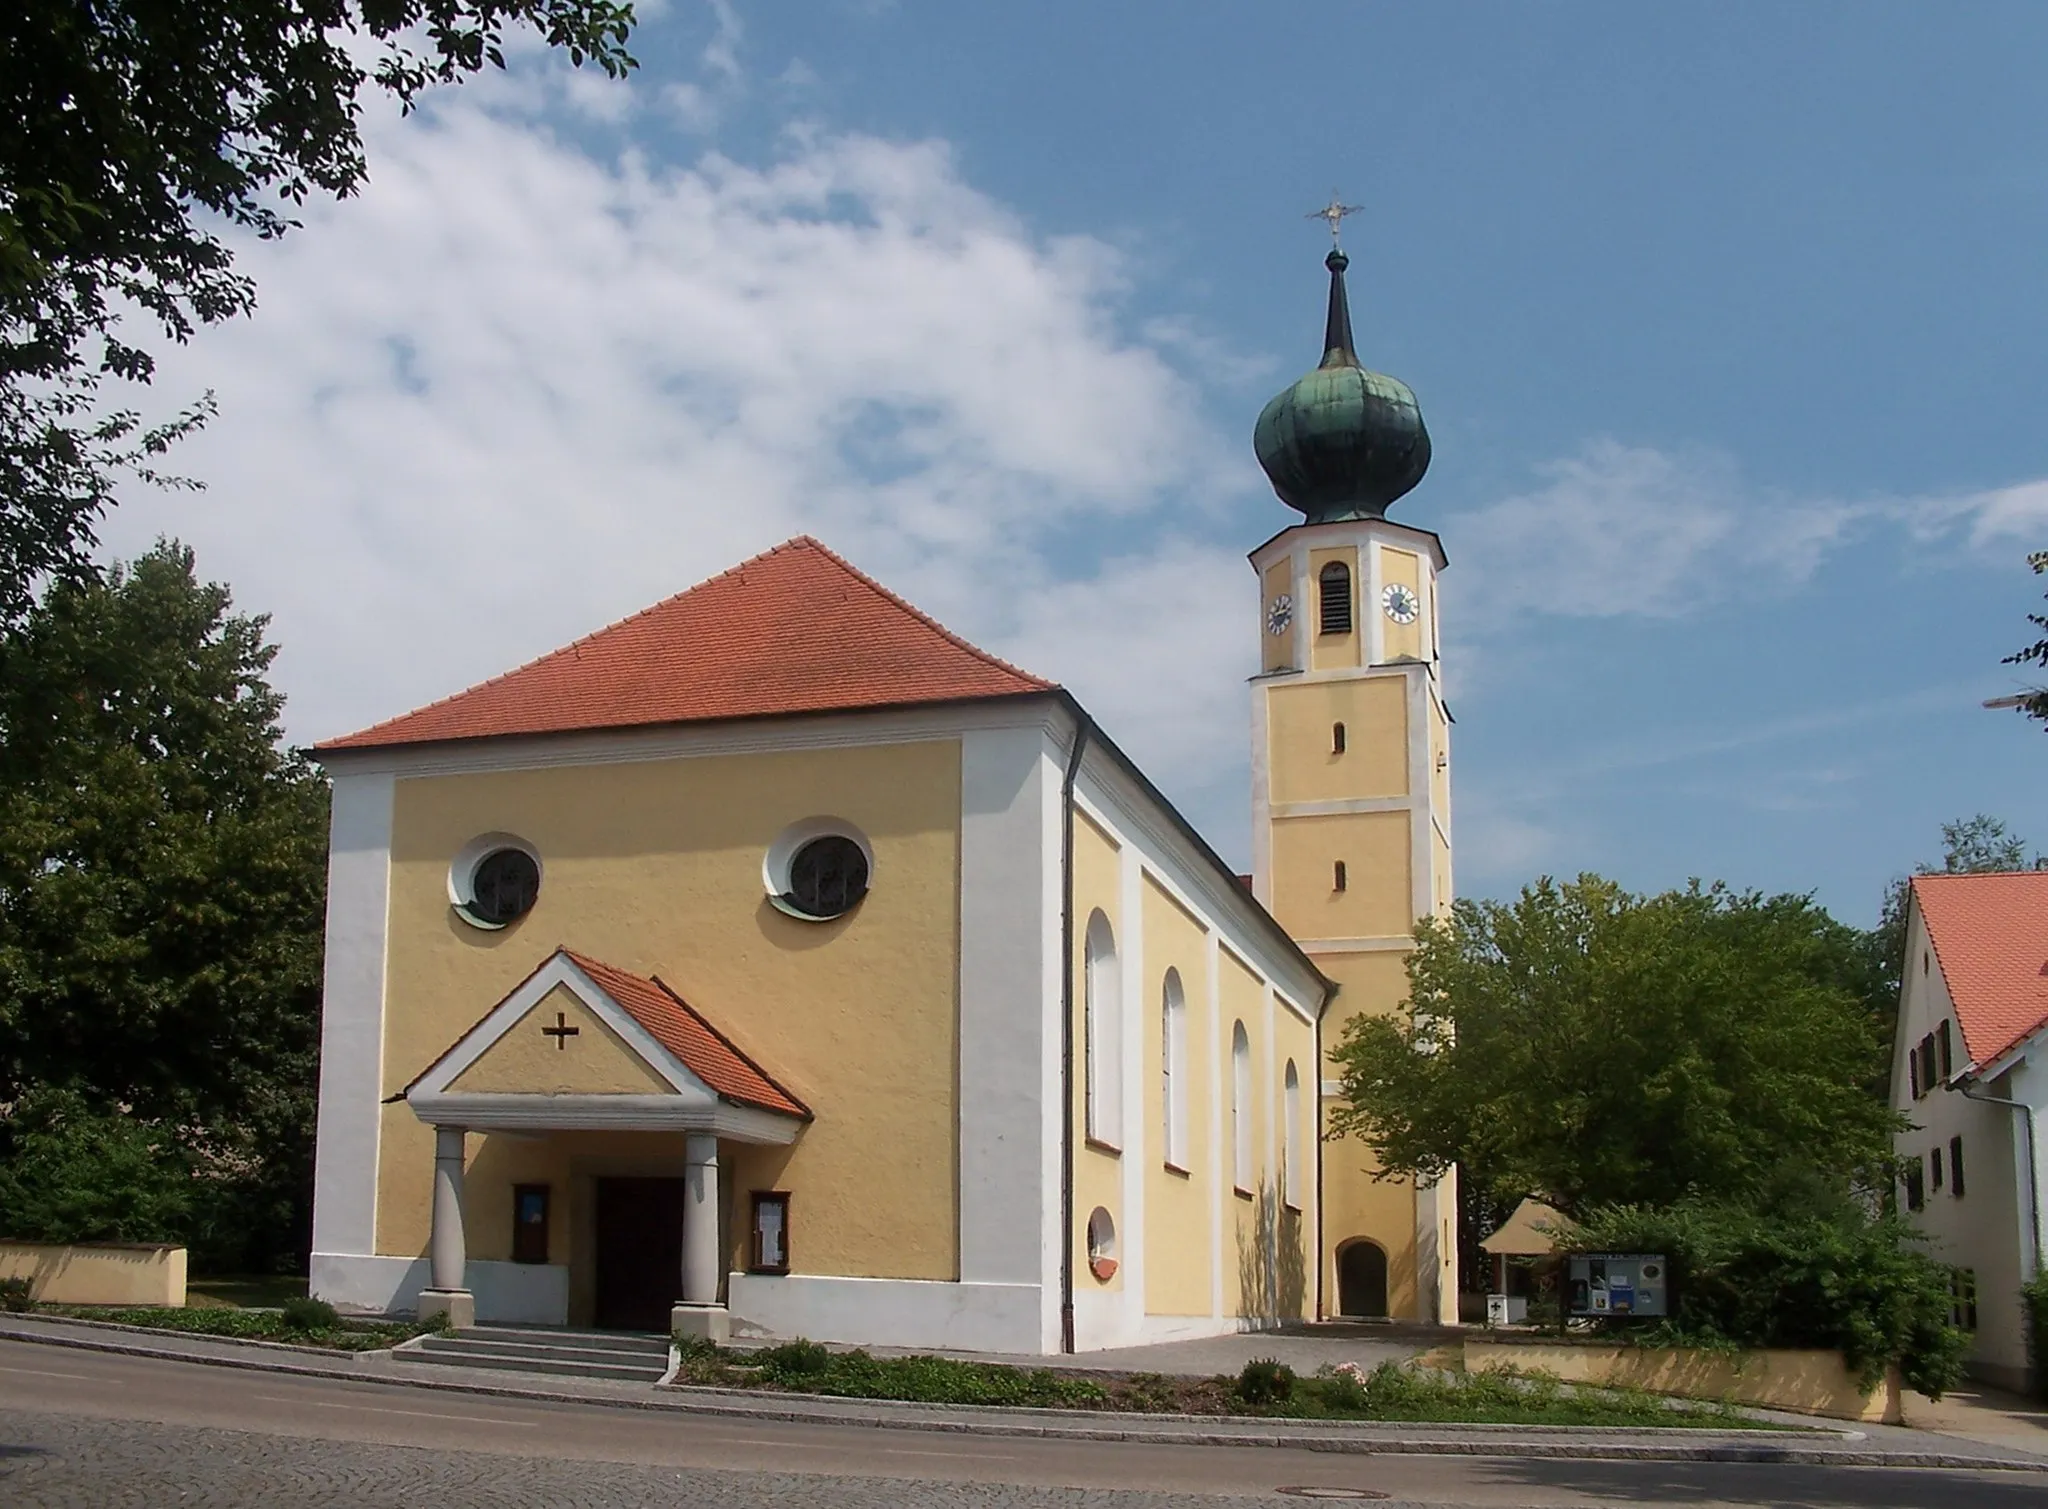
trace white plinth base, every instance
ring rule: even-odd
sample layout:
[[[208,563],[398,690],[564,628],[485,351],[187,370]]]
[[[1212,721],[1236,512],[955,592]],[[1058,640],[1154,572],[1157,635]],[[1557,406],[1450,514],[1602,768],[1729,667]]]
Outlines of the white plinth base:
[[[457,1329],[473,1328],[476,1320],[474,1295],[468,1290],[445,1290],[426,1288],[421,1291],[417,1309],[418,1318],[423,1321],[438,1317],[445,1317],[450,1325]]]
[[[730,1313],[726,1306],[679,1303],[673,1306],[671,1314],[671,1334],[677,1337],[703,1339],[722,1346],[728,1343],[730,1336]]]

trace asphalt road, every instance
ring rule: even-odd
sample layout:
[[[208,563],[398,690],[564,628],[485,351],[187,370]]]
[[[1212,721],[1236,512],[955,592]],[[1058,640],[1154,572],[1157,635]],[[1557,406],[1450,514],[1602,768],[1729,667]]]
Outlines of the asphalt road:
[[[1301,1451],[1017,1440],[725,1419],[393,1388],[0,1342],[0,1504],[12,1509],[46,1506],[349,1506],[353,1509],[524,1509],[528,1506],[655,1506],[673,1509],[918,1509],[1213,1509],[1254,1499],[1281,1505],[1352,1489],[1400,1503],[1488,1506],[1880,1506],[1884,1509],[2040,1509],[2048,1495],[2040,1475],[1722,1464],[1593,1463],[1436,1456],[1345,1456]],[[1284,1494],[1284,1488],[1323,1489],[1310,1497]]]

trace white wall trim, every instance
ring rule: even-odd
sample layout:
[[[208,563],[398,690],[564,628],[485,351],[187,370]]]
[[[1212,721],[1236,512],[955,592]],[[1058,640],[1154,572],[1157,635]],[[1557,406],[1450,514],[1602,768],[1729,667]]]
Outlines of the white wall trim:
[[[969,731],[1048,727],[1063,719],[1054,692],[924,708],[878,709],[617,730],[587,730],[319,752],[316,757],[336,773],[380,773],[405,777],[507,771],[795,750],[852,747],[957,738]]]
[[[1270,804],[1269,811],[1271,821],[1284,821],[1288,819],[1364,813],[1406,812],[1416,803],[1408,796],[1335,799]]]
[[[387,1315],[415,1314],[421,1292],[430,1277],[428,1258],[325,1252],[316,1249],[311,1256],[309,1293],[346,1311]],[[464,1276],[474,1297],[478,1322],[561,1326],[567,1324],[568,1270],[565,1266],[469,1259]]]
[[[1058,909],[1046,910],[1046,787],[1056,805],[1060,774],[1048,762],[1042,730],[1030,726],[969,731],[962,737],[958,1063],[958,1250],[962,1282],[1025,1285],[1036,1295],[1042,1283],[1043,1208],[1057,1204],[1057,1183],[1046,1184],[1040,1131],[1054,1097],[1046,1097],[1043,1072],[1048,1028],[1056,1028],[1059,976],[1048,971],[1057,958]],[[1050,956],[1045,945],[1048,927],[1055,940]]]
[[[728,1281],[728,1303],[735,1335],[947,1350],[1041,1354],[1057,1349],[1057,1332],[1048,1347],[1039,1325],[1042,1296],[1038,1285],[858,1278],[812,1275],[765,1276],[734,1272]]]
[[[316,1128],[313,1245],[316,1250],[374,1251],[383,1069],[382,1058],[394,781],[386,774],[337,772],[332,784],[319,1081]]]

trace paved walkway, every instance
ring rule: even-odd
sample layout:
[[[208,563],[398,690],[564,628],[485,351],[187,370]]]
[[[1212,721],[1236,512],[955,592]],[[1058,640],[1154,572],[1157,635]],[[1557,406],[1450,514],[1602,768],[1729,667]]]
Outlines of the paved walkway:
[[[1905,1398],[1905,1422],[1909,1427],[1984,1444],[2048,1455],[2048,1405],[1982,1385],[1973,1384],[1948,1392],[1939,1402],[1910,1391]]]
[[[1768,1417],[1808,1427],[1800,1432],[1626,1429],[1268,1420],[1128,1415],[1056,1410],[1005,1410],[655,1386],[405,1362],[387,1352],[347,1355],[279,1345],[203,1338],[43,1317],[0,1315],[0,1337],[49,1345],[213,1364],[232,1368],[506,1398],[593,1404],[760,1421],[790,1421],[1025,1438],[1220,1446],[1305,1447],[1324,1452],[1429,1454],[1616,1461],[1761,1461],[1849,1466],[1906,1466],[2048,1471],[2048,1452],[1909,1429],[1848,1425],[1783,1415]]]

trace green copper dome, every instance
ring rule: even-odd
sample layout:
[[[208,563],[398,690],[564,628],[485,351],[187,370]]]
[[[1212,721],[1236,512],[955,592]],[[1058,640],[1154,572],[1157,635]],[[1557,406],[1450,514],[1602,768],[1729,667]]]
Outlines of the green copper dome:
[[[1413,392],[1398,379],[1363,368],[1354,351],[1344,280],[1348,257],[1334,249],[1326,260],[1332,283],[1323,360],[1318,368],[1270,401],[1260,415],[1253,434],[1256,454],[1279,497],[1314,523],[1377,517],[1421,480],[1431,460],[1431,444]]]

